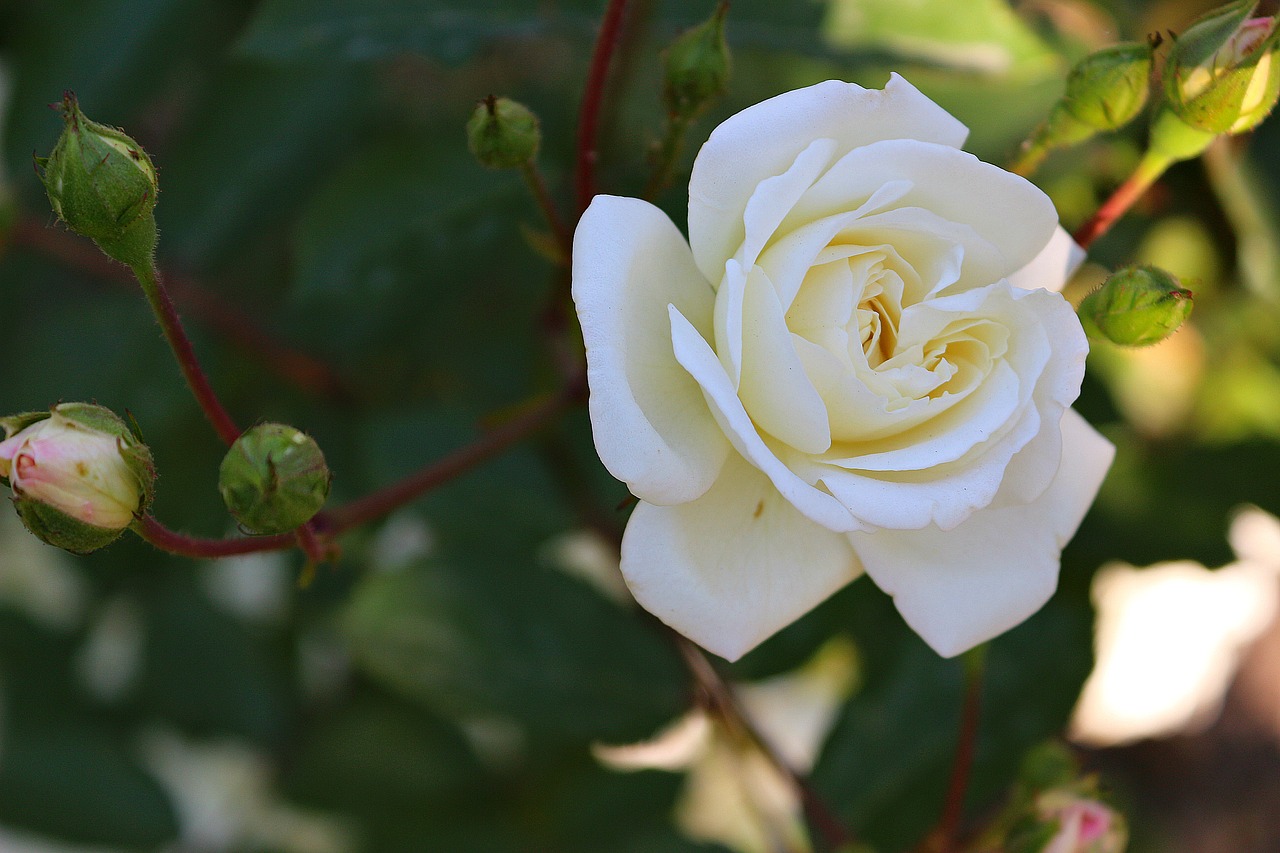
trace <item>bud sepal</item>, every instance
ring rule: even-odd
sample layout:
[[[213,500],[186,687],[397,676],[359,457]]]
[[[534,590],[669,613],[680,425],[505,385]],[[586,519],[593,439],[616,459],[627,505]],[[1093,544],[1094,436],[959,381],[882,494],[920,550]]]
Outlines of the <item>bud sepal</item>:
[[[669,115],[682,119],[693,119],[727,90],[732,68],[731,58],[725,36],[725,24],[728,8],[728,2],[721,2],[710,18],[680,34],[668,47],[664,53],[664,82],[663,97]]]
[[[323,506],[328,496],[331,475],[319,446],[310,436],[290,426],[276,423],[266,423],[249,428],[232,446],[220,465],[219,488],[229,513],[246,529],[258,534],[277,534],[296,529],[311,519]]]
[[[1196,21],[1175,40],[1167,61],[1164,76],[1166,105],[1178,118],[1195,129],[1212,134],[1238,134],[1253,128],[1269,114],[1280,95],[1280,68],[1276,67],[1275,55],[1280,45],[1280,34],[1272,17],[1254,17],[1256,2],[1236,2],[1210,12]]]
[[[49,157],[35,157],[36,166],[54,212],[70,229],[94,240],[108,255],[129,265],[149,262],[156,242],[154,212],[158,191],[158,179],[154,165],[144,150],[121,130],[91,121],[81,111],[74,94],[67,92],[57,108],[63,113],[65,128]]]

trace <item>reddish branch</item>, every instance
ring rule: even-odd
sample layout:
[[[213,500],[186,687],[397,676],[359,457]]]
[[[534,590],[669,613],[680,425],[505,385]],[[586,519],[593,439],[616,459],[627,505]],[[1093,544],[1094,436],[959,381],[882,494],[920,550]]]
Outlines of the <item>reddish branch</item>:
[[[301,543],[309,556],[328,554],[328,541],[345,531],[383,516],[413,501],[428,491],[452,480],[479,464],[500,454],[521,440],[547,425],[582,398],[584,385],[582,380],[570,384],[538,402],[520,415],[496,427],[470,443],[385,488],[318,516],[296,533],[241,539],[209,539],[187,536],[167,529],[151,516],[144,518],[138,532],[156,547],[181,556],[211,558],[262,551],[281,550]]]
[[[577,140],[576,187],[579,214],[586,209],[595,194],[595,170],[601,107],[613,53],[617,45],[628,0],[609,0],[594,48],[581,108]]]
[[[300,390],[341,401],[350,399],[351,393],[345,382],[327,365],[311,356],[281,344],[242,311],[192,278],[163,268],[161,274],[174,298],[190,315],[211,328],[242,350],[256,357],[265,368]],[[137,286],[128,268],[110,260],[88,241],[64,231],[49,227],[42,221],[27,217],[16,222],[9,234],[13,244],[52,257],[64,265],[93,277],[131,287]]]

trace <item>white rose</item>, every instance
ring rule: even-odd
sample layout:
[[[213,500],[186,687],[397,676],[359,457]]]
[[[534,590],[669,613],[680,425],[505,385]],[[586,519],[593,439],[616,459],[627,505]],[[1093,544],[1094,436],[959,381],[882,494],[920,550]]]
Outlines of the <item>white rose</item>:
[[[775,97],[733,116],[713,132],[695,162],[690,185],[689,244],[662,211],[640,200],[599,195],[584,214],[574,239],[573,291],[587,350],[591,418],[597,450],[607,468],[639,498],[622,544],[622,572],[640,604],[714,653],[735,660],[864,571],[889,594],[908,623],[941,655],[953,656],[1016,625],[1042,606],[1055,589],[1060,553],[1092,501],[1114,453],[1111,446],[1068,407],[1078,395],[1088,345],[1073,310],[1056,292],[1082,253],[1059,227],[1051,201],[1030,183],[959,150],[968,130],[896,74],[881,92],[833,80]]]

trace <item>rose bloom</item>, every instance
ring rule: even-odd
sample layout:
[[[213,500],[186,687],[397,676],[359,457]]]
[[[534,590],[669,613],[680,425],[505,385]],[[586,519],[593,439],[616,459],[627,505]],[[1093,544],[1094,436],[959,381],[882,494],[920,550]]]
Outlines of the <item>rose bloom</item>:
[[[1082,254],[1060,228],[1051,201],[1032,184],[959,150],[968,132],[963,125],[895,74],[882,92],[834,80],[771,98],[728,119],[713,132],[694,163],[689,192],[689,243],[659,209],[640,200],[598,195],[574,235],[573,291],[587,350],[591,418],[597,450],[607,468],[640,499],[622,540],[622,572],[639,602],[669,625],[719,655],[735,660],[865,571],[894,601],[907,622],[941,655],[953,656],[1016,625],[1042,606],[1055,589],[1061,548],[1075,532],[1111,461],[1113,447],[1068,407],[1079,394],[1087,345],[1080,323],[1058,291]]]
[[[88,428],[55,413],[0,442],[0,476],[8,477],[15,494],[46,504],[83,523],[108,530],[122,530],[131,524],[142,499],[142,491],[137,478],[120,452],[120,439],[113,435]]]

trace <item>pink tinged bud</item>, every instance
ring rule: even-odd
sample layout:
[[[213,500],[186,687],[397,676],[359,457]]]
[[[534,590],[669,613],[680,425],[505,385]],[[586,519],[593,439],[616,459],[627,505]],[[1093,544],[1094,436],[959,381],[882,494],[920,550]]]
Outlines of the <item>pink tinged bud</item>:
[[[131,523],[142,501],[142,490],[137,478],[121,453],[120,439],[116,436],[91,430],[62,418],[55,416],[28,427],[0,444],[0,471],[6,472],[15,495],[48,505],[83,523],[101,528],[121,530]]]
[[[1127,829],[1123,820],[1116,812],[1101,802],[1062,792],[1049,792],[1040,796],[1037,805],[1042,819],[1056,821],[1059,829],[1040,853],[1122,853],[1127,843]]]

